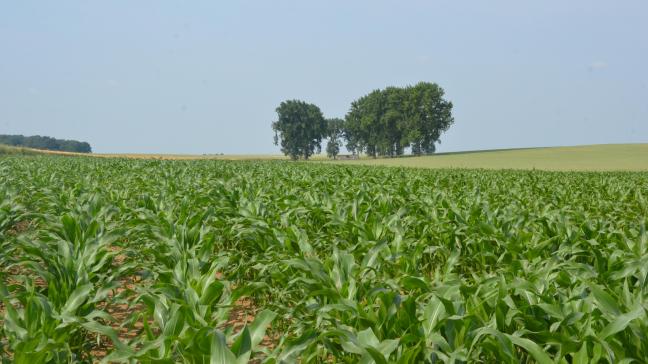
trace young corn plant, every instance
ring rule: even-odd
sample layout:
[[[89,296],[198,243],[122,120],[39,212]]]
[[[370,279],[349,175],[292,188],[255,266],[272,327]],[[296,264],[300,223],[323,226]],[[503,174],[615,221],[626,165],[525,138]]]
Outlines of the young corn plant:
[[[249,291],[248,287],[234,287],[222,276],[228,265],[227,256],[217,256],[214,250],[215,238],[213,233],[203,224],[208,215],[188,215],[183,223],[175,223],[167,219],[159,220],[160,224],[151,226],[150,235],[159,245],[151,246],[148,252],[152,257],[151,276],[155,277],[155,281],[150,287],[144,288],[137,299],[144,307],[138,318],[144,325],[144,334],[132,343],[132,349],[112,353],[105,360],[136,360],[140,362],[172,362],[181,361],[191,363],[222,362],[247,362],[254,353],[261,351],[259,344],[275,314],[267,310],[260,313],[250,326],[246,326],[237,333],[233,333],[231,327],[227,327],[228,314],[235,302]],[[227,337],[232,342],[231,349],[226,345]]]
[[[113,319],[105,312],[99,309],[99,304],[109,299],[109,294],[116,286],[117,273],[110,267],[114,254],[107,248],[117,237],[117,233],[106,231],[100,215],[88,214],[82,215],[64,215],[58,222],[50,221],[49,228],[37,236],[23,237],[17,241],[22,254],[20,260],[15,267],[25,272],[13,277],[11,284],[0,286],[1,298],[5,307],[4,326],[8,349],[12,354],[15,363],[44,362],[76,362],[91,361],[90,355],[91,347],[90,334],[107,336],[115,346],[125,348],[118,339],[115,331],[105,324]]]

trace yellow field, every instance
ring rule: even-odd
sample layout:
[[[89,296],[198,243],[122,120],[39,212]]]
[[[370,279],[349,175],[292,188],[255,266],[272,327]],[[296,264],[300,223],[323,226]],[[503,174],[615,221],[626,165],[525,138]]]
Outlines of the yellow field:
[[[370,159],[364,159],[349,161],[339,161],[338,163],[390,166],[397,166],[431,168],[474,168],[497,169],[530,169],[564,171],[648,171],[648,144],[608,144],[604,145],[595,145],[521,149],[451,153],[442,153],[429,156]]]

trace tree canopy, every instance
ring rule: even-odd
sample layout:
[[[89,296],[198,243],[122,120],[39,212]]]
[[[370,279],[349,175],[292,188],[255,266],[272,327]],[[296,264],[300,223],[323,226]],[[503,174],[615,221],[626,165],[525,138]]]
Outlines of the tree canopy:
[[[91,153],[92,151],[90,144],[86,142],[82,142],[74,140],[68,140],[56,139],[51,137],[45,136],[0,135],[0,144],[38,149],[57,151],[75,152],[82,153]]]
[[[281,103],[276,110],[278,116],[278,120],[272,123],[272,127],[275,132],[275,145],[281,145],[281,151],[285,154],[290,156],[294,160],[301,158],[308,159],[317,150],[318,154],[321,150],[321,139],[326,136],[327,130],[327,123],[320,109],[315,105],[298,100],[289,100]]]
[[[416,85],[403,88],[389,87],[383,90],[375,90],[353,102],[350,110],[346,116],[345,130],[344,134],[347,141],[347,149],[355,153],[363,152],[373,156],[394,156],[403,155],[405,147],[410,147],[412,154],[429,154],[435,152],[435,144],[439,141],[440,135],[450,127],[454,121],[451,113],[453,104],[444,99],[444,90],[436,84],[422,82]]]

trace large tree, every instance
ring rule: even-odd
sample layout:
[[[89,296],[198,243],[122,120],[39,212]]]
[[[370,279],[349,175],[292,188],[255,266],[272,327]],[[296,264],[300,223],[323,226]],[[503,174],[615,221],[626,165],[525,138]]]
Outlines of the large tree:
[[[281,103],[276,110],[279,119],[271,124],[275,134],[274,141],[276,145],[281,145],[281,151],[295,160],[301,158],[308,159],[316,150],[319,154],[321,150],[321,139],[327,135],[327,123],[320,109],[315,105],[298,100],[288,100]]]
[[[452,103],[443,98],[444,94],[443,89],[436,84],[422,82],[416,85],[403,88],[389,87],[383,90],[375,90],[352,103],[350,110],[347,114],[344,135],[347,141],[347,149],[353,152],[363,152],[371,156],[394,156],[403,155],[405,147],[410,147],[413,154],[433,153],[441,135],[455,121],[451,115]]]
[[[422,82],[414,86],[408,88],[408,102],[406,108],[407,119],[406,126],[408,133],[406,138],[410,146],[413,154],[431,154],[436,150],[435,143],[439,142],[440,135],[448,129],[453,124],[454,120],[452,116],[452,103],[444,99],[444,90],[436,84]]]

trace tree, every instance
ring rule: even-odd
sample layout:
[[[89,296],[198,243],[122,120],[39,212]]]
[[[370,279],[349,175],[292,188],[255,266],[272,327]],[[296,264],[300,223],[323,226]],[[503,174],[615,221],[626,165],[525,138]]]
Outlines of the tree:
[[[288,100],[281,103],[276,110],[279,119],[271,124],[275,134],[274,141],[275,145],[281,145],[281,150],[285,155],[289,155],[291,159],[296,160],[302,157],[307,160],[317,150],[318,154],[321,150],[321,141],[327,132],[327,124],[320,109],[315,105],[298,100]]]
[[[347,149],[355,153],[364,152],[371,156],[394,156],[403,155],[405,147],[410,147],[413,154],[429,154],[435,152],[435,145],[439,140],[441,134],[447,130],[454,121],[451,112],[453,104],[444,99],[444,90],[436,84],[422,82],[416,85],[403,88],[389,87],[383,90],[375,90],[352,103],[350,110],[346,116],[344,136],[347,141]]]
[[[443,98],[444,94],[444,90],[436,84],[422,82],[412,87],[409,87],[407,109],[407,127],[408,133],[407,138],[412,150],[412,154],[432,154],[436,151],[435,143],[439,141],[440,135],[448,129],[455,122],[451,112],[453,104]]]
[[[327,136],[328,140],[326,149],[328,157],[335,160],[337,155],[339,154],[341,139],[343,135],[344,125],[344,120],[337,118],[327,119]]]
[[[384,107],[383,102],[383,95],[381,90],[375,90],[370,93],[353,102],[350,110],[346,117],[345,130],[344,134],[347,141],[347,149],[355,153],[359,153],[364,152],[373,157],[376,157],[378,153],[378,146],[381,135],[381,126],[380,124]]]

